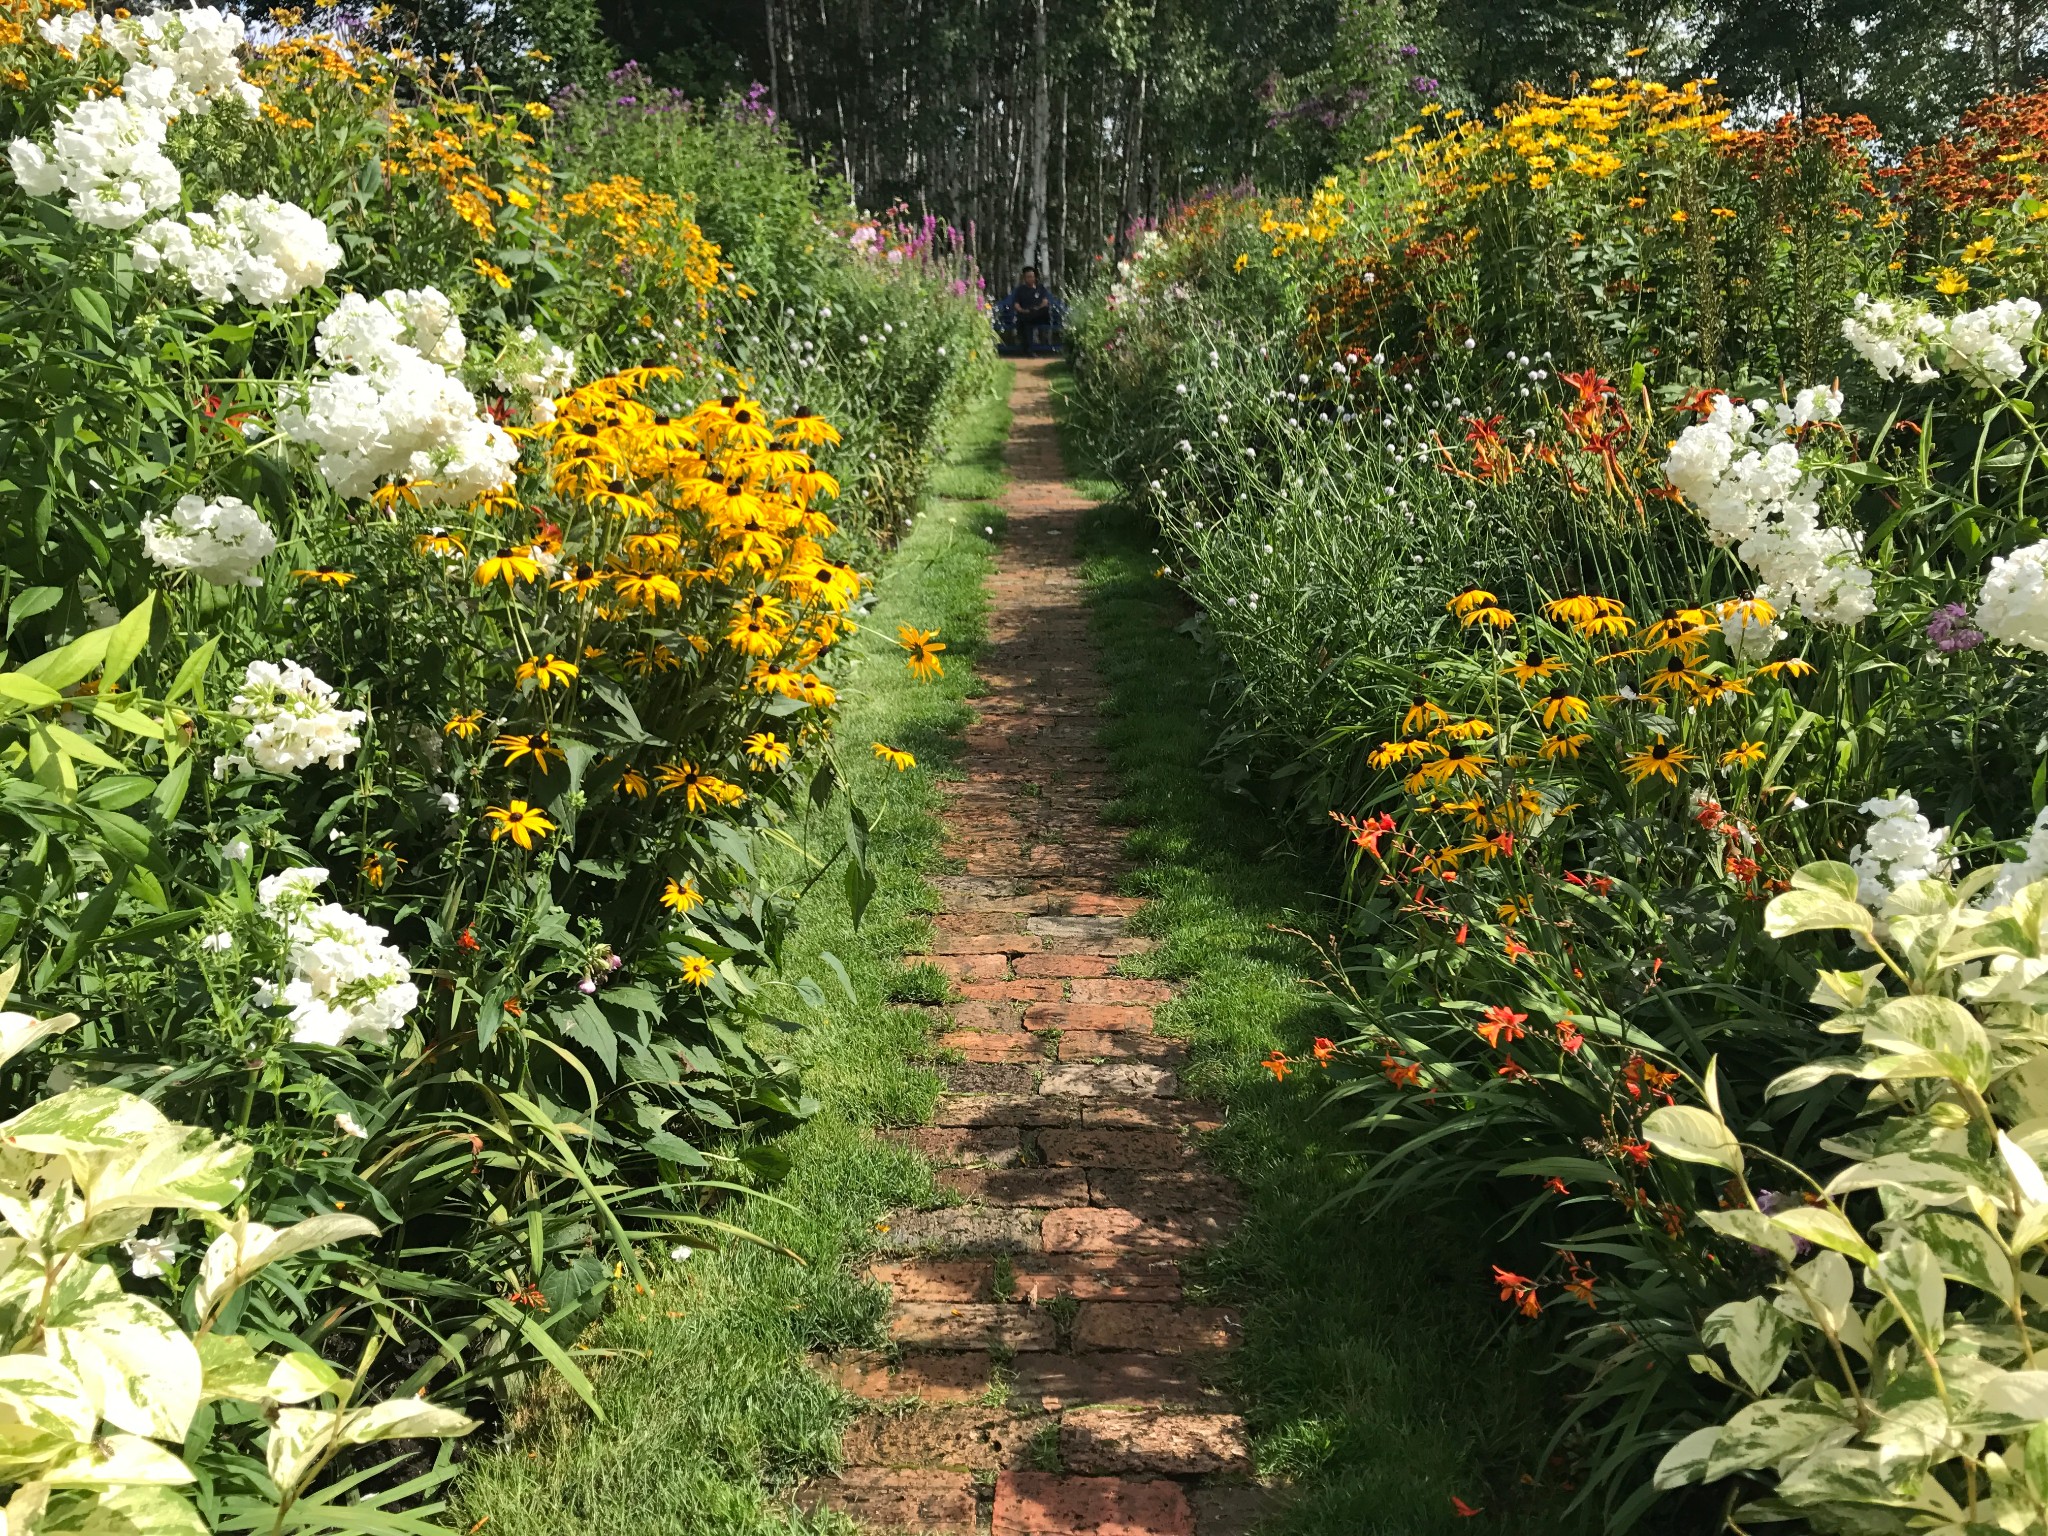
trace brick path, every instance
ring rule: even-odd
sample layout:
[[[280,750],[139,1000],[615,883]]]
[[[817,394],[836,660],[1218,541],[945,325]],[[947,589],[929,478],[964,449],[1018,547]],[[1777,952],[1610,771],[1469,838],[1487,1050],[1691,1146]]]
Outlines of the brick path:
[[[1204,1377],[1235,1331],[1227,1311],[1183,1303],[1178,1258],[1223,1233],[1235,1215],[1236,1192],[1194,1157],[1186,1133],[1207,1126],[1204,1107],[1177,1097],[1178,1045],[1152,1034],[1152,1007],[1171,994],[1165,983],[1117,976],[1118,960],[1150,946],[1123,930],[1138,901],[1114,894],[1119,836],[1099,819],[1114,786],[1095,738],[1100,689],[1071,544],[1084,501],[1064,485],[1044,364],[1018,364],[1004,504],[1010,519],[992,588],[991,642],[978,671],[988,691],[966,736],[965,780],[949,785],[948,851],[960,872],[937,879],[946,901],[928,960],[951,977],[958,1000],[934,1012],[939,1045],[957,1056],[932,1127],[892,1134],[925,1152],[961,1205],[891,1215],[874,1275],[891,1290],[890,1351],[822,1363],[871,1405],[846,1432],[842,1473],[806,1488],[803,1501],[838,1507],[871,1531],[1048,1536],[1235,1536],[1261,1511],[1241,1423]]]

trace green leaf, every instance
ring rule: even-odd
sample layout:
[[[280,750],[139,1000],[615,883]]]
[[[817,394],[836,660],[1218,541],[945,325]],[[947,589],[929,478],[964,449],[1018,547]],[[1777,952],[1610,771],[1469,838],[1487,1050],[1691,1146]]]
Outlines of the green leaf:
[[[182,1494],[169,1487],[153,1484],[133,1484],[104,1489],[51,1489],[43,1510],[30,1529],[38,1536],[209,1536],[208,1528]],[[15,1495],[17,1502],[29,1491],[25,1488]]]
[[[1853,1224],[1838,1211],[1826,1206],[1810,1206],[1800,1205],[1775,1214],[1768,1218],[1774,1227],[1817,1246],[1838,1252],[1865,1264],[1872,1262],[1875,1256]]]
[[[98,1419],[95,1407],[75,1374],[59,1362],[37,1355],[17,1354],[0,1357],[0,1479],[17,1480],[91,1439]]]
[[[1942,1069],[1935,1074],[1970,1084],[1981,1091],[1990,1083],[1991,1045],[1988,1035],[1968,1009],[1945,997],[1915,995],[1889,999],[1865,1019],[1863,1038],[1866,1048],[1907,1057],[1917,1055],[1929,1058]]]
[[[126,1485],[176,1486],[196,1481],[195,1476],[181,1459],[149,1440],[133,1435],[115,1434],[96,1440],[73,1456],[41,1473],[37,1480],[53,1487],[117,1488]]]
[[[1855,1421],[1819,1403],[1771,1397],[1745,1406],[1722,1429],[1706,1465],[1705,1479],[1711,1481],[1739,1472],[1775,1466],[1823,1447],[1846,1444],[1858,1433]]]
[[[189,694],[199,695],[206,674],[218,649],[219,636],[212,636],[186,658],[163,702],[175,703]]]
[[[87,634],[58,649],[25,662],[17,672],[60,691],[82,680],[103,662],[112,630],[102,629]]]
[[[1849,1165],[1833,1178],[1823,1192],[1830,1197],[1865,1189],[1883,1189],[1888,1186],[1908,1192],[1924,1204],[1956,1204],[1968,1198],[1972,1191],[1981,1192],[2003,1182],[1982,1165],[1961,1155],[1925,1151],[1886,1154],[1868,1161]]]
[[[326,1211],[281,1229],[241,1218],[213,1240],[202,1261],[199,1280],[194,1292],[194,1305],[201,1318],[209,1317],[237,1289],[271,1262],[295,1254],[378,1233],[377,1225],[362,1216]]]
[[[71,289],[69,295],[72,308],[86,324],[109,342],[114,341],[115,333],[112,313],[107,301],[100,293],[90,287],[78,286]]]
[[[1783,1368],[1793,1342],[1794,1323],[1763,1297],[1753,1297],[1721,1306],[1708,1316],[1700,1332],[1704,1342],[1724,1348],[1736,1373],[1755,1395],[1765,1395]]]
[[[154,593],[120,619],[109,635],[103,667],[104,686],[110,690],[116,687],[129,668],[147,645],[154,612]]]
[[[1654,1486],[1661,1490],[1670,1490],[1703,1480],[1710,1459],[1722,1433],[1722,1426],[1711,1425],[1691,1432],[1669,1450],[1659,1463],[1654,1475]]]
[[[144,1100],[110,1087],[79,1088],[39,1102],[0,1126],[0,1143],[47,1155],[120,1150],[140,1138],[153,1138],[171,1125],[162,1112]]]
[[[1933,1251],[1944,1275],[2009,1303],[2015,1290],[2012,1266],[2002,1243],[1978,1221],[1951,1211],[1924,1211],[1911,1218],[1909,1229]]]
[[[1739,1174],[1744,1166],[1743,1155],[1736,1138],[1721,1121],[1707,1111],[1691,1106],[1664,1106],[1654,1111],[1643,1123],[1643,1136],[1660,1152],[1679,1160],[1718,1167]]]
[[[70,1313],[63,1325],[46,1329],[45,1351],[76,1373],[102,1418],[122,1430],[156,1439],[182,1442],[199,1404],[204,1371],[194,1344],[167,1313],[140,1295],[120,1295]]]
[[[1946,1284],[1939,1262],[1929,1245],[1914,1237],[1895,1233],[1871,1270],[1874,1288],[1884,1289],[1923,1344],[1929,1349],[1938,1348],[1945,1334]]]
[[[55,586],[28,586],[18,592],[9,604],[7,613],[6,636],[11,639],[18,625],[25,620],[47,611],[63,599],[63,589]]]
[[[1844,929],[1869,935],[1874,929],[1874,918],[1855,898],[1856,876],[1853,868],[1843,864],[1819,863],[1806,866],[1792,878],[1791,888],[1772,900],[1765,912],[1765,929],[1772,937],[1780,939],[1802,932]]]
[[[585,1374],[540,1323],[529,1314],[523,1314],[504,1300],[492,1298],[489,1305],[516,1328],[531,1347],[552,1365],[556,1371],[585,1404],[600,1423],[607,1418],[593,1386]]]
[[[1772,1224],[1771,1219],[1759,1211],[1740,1208],[1726,1211],[1702,1210],[1697,1213],[1698,1219],[1705,1225],[1718,1232],[1764,1249],[1788,1263],[1795,1257],[1796,1247],[1792,1238]]]

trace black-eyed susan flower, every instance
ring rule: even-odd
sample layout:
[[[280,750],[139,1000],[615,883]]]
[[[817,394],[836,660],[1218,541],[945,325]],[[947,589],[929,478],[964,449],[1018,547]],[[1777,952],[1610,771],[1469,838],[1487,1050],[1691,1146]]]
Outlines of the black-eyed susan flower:
[[[1493,763],[1462,741],[1454,741],[1443,749],[1443,755],[1421,764],[1408,782],[1444,786],[1459,778],[1483,779]]]
[[[414,552],[422,558],[452,558],[466,555],[466,547],[461,538],[445,528],[437,526],[429,529],[417,536],[414,541]]]
[[[1716,621],[1706,610],[1695,608],[1673,609],[1642,632],[1641,643],[1645,648],[1656,650],[1671,649],[1695,650],[1703,645],[1706,631]]]
[[[758,769],[779,769],[790,761],[791,751],[789,743],[768,732],[757,732],[746,737],[742,744],[751,765]]]
[[[477,710],[457,714],[447,719],[442,728],[445,734],[463,740],[474,739],[479,733],[484,712]]]
[[[781,440],[787,444],[814,446],[838,445],[841,441],[840,434],[829,422],[815,412],[799,407],[792,415],[776,421],[775,428]]]
[[[476,584],[487,586],[501,579],[510,589],[520,581],[529,582],[537,581],[542,574],[541,567],[527,547],[504,547],[479,563],[473,578]]]
[[[1813,675],[1818,669],[1812,664],[1800,658],[1790,658],[1769,663],[1757,668],[1758,672],[1779,681],[1787,677],[1798,678]]]
[[[1511,677],[1519,684],[1525,686],[1534,681],[1548,678],[1563,670],[1565,664],[1559,659],[1542,655],[1534,651],[1526,651],[1517,662],[1502,670],[1502,675]]]
[[[1518,623],[1516,616],[1505,607],[1494,605],[1483,605],[1459,614],[1461,626],[1468,628],[1478,624],[1502,631]]]
[[[1433,741],[1417,738],[1384,742],[1370,754],[1368,759],[1369,765],[1379,770],[1395,766],[1409,760],[1423,760],[1439,756],[1445,750]]]
[[[551,653],[540,656],[533,656],[520,663],[515,672],[516,681],[523,683],[530,682],[540,691],[545,692],[556,686],[566,687],[578,677],[580,671],[575,664],[561,659]]]
[[[702,897],[691,878],[686,878],[679,880],[672,878],[667,881],[660,899],[662,906],[679,914],[686,914],[702,903]]]
[[[812,675],[806,674],[799,680],[793,696],[814,707],[822,709],[830,708],[836,701],[836,690]]]
[[[548,771],[550,758],[565,761],[566,755],[561,748],[553,744],[550,732],[544,729],[531,734],[506,734],[495,737],[492,747],[505,753],[504,765],[508,767],[527,757],[531,757],[536,767],[543,773]]]
[[[685,983],[700,988],[709,984],[715,975],[715,966],[702,955],[692,954],[684,957],[680,964],[681,977]]]
[[[708,806],[733,804],[745,798],[745,791],[739,786],[705,772],[689,761],[684,760],[676,763],[662,765],[656,770],[655,781],[661,793],[678,792],[683,793],[688,810],[699,813]]]
[[[565,592],[579,602],[584,601],[605,582],[605,575],[587,562],[579,562],[562,577],[551,584],[551,590]]]
[[[652,791],[648,778],[636,768],[629,767],[621,777],[619,783],[621,791],[636,798],[646,799]]]
[[[1739,679],[1721,676],[1705,675],[1695,684],[1695,697],[1701,704],[1713,704],[1730,697],[1747,696],[1752,692],[1747,684]]]
[[[734,619],[727,632],[726,643],[749,657],[773,657],[781,651],[788,638],[786,631],[764,618],[742,614]]]
[[[1667,743],[1660,735],[1653,745],[1626,756],[1624,765],[1632,783],[1639,784],[1650,776],[1660,776],[1673,785],[1679,782],[1680,773],[1694,757],[1684,746]]]
[[[291,573],[303,584],[317,584],[344,587],[357,578],[354,574],[331,566],[296,569]]]
[[[1430,732],[1431,738],[1444,738],[1457,741],[1474,741],[1487,739],[1495,734],[1494,728],[1489,722],[1475,718],[1445,723]]]
[[[1551,730],[1560,724],[1570,725],[1589,719],[1590,707],[1585,699],[1572,693],[1568,687],[1559,685],[1541,699],[1541,719],[1545,730]]]
[[[1625,615],[1624,605],[1613,599],[1589,594],[1581,594],[1547,601],[1543,606],[1543,614],[1554,622],[1581,628],[1596,619]]]
[[[1724,767],[1752,768],[1763,762],[1766,752],[1765,743],[1745,741],[1721,754],[1720,763]]]
[[[1463,620],[1469,621],[1469,615],[1487,607],[1499,605],[1499,600],[1494,593],[1474,586],[1463,591],[1447,601],[1446,610]]]
[[[1412,700],[1402,719],[1400,730],[1403,735],[1414,735],[1448,719],[1448,713],[1440,706],[1421,695],[1416,695]]]
[[[923,630],[905,625],[898,625],[898,644],[907,654],[906,665],[911,674],[920,681],[930,681],[943,676],[943,667],[938,655],[947,649],[946,645],[938,640],[938,630]]]
[[[1555,761],[1563,759],[1577,760],[1583,747],[1592,739],[1586,732],[1546,737],[1539,750],[1539,756],[1546,761]]]
[[[906,751],[895,749],[879,741],[872,743],[872,749],[876,758],[901,772],[906,771],[915,766],[916,762],[914,755]]]
[[[1703,680],[1683,654],[1673,653],[1659,666],[1645,675],[1642,681],[1642,691],[1649,695],[1667,691],[1695,694]]]
[[[535,842],[556,830],[555,824],[540,810],[522,799],[512,799],[507,807],[487,807],[485,815],[492,822],[491,841],[496,842],[508,836],[522,849],[531,850]]]

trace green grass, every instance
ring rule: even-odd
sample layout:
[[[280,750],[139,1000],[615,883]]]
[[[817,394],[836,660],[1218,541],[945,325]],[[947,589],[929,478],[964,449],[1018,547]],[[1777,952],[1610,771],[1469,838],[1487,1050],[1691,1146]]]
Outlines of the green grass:
[[[835,878],[822,879],[801,907],[801,925],[770,998],[775,1011],[808,1026],[777,1046],[799,1059],[820,1113],[779,1142],[792,1165],[773,1202],[755,1201],[737,1219],[803,1261],[737,1241],[669,1265],[645,1297],[628,1295],[586,1341],[604,1424],[552,1382],[517,1403],[501,1442],[472,1458],[461,1488],[462,1525],[487,1519],[490,1536],[743,1536],[845,1527],[843,1520],[791,1517],[785,1495],[802,1477],[831,1465],[852,1401],[805,1366],[810,1350],[879,1343],[884,1294],[857,1277],[877,1220],[889,1207],[933,1198],[929,1171],[919,1158],[874,1141],[871,1128],[926,1120],[939,1082],[914,1060],[925,1052],[923,1018],[894,1004],[924,998],[931,979],[905,970],[899,958],[924,940],[935,901],[922,876],[937,865],[936,779],[953,755],[984,615],[990,547],[979,531],[997,515],[979,500],[998,493],[1008,412],[996,395],[954,425],[952,457],[935,472],[922,516],[884,569],[880,600],[859,641],[867,658],[848,679],[837,751],[853,796],[876,819],[869,852],[881,889],[856,932]],[[950,648],[944,681],[924,686],[910,679],[892,642],[898,622],[939,629]],[[839,844],[837,808],[789,829],[814,857],[828,857]],[[900,776],[871,757],[873,740],[913,751],[920,767]],[[793,987],[807,975],[826,993],[826,1009],[808,1007]],[[824,957],[828,951],[844,964],[855,997],[849,999]],[[794,883],[805,876],[806,862],[791,852],[779,873]]]
[[[1115,816],[1129,826],[1130,892],[1152,899],[1138,921],[1161,945],[1133,967],[1178,982],[1182,994],[1160,1014],[1160,1027],[1189,1041],[1188,1089],[1226,1107],[1227,1125],[1211,1138],[1211,1158],[1243,1186],[1248,1216],[1231,1242],[1206,1260],[1197,1277],[1199,1298],[1231,1307],[1244,1326],[1230,1378],[1251,1428],[1261,1473],[1292,1482],[1292,1496],[1270,1529],[1292,1536],[1473,1536],[1474,1531],[1580,1532],[1594,1522],[1547,1513],[1556,1497],[1532,1494],[1521,1480],[1543,1447],[1554,1408],[1535,1373],[1545,1361],[1508,1321],[1490,1288],[1481,1215],[1453,1210],[1413,1211],[1372,1222],[1339,1201],[1351,1174],[1329,1148],[1338,1127],[1321,1116],[1312,1061],[1279,1085],[1258,1063],[1275,1048],[1298,1058],[1329,1028],[1314,980],[1321,970],[1309,944],[1280,930],[1330,931],[1313,893],[1324,872],[1295,857],[1253,799],[1222,788],[1225,775],[1204,766],[1221,724],[1209,715],[1216,667],[1182,626],[1194,611],[1172,585],[1155,578],[1157,533],[1104,483],[1082,482],[1104,505],[1084,519],[1080,533],[1096,636],[1113,694],[1104,739],[1122,778]],[[1454,1496],[1483,1512],[1476,1519],[1456,1513]]]

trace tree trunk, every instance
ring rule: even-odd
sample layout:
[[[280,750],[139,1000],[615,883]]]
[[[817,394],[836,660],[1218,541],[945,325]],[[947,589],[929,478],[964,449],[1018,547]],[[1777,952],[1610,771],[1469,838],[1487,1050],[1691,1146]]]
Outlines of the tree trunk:
[[[1045,259],[1051,91],[1047,57],[1047,0],[1035,0],[1033,32],[1033,68],[1035,77],[1031,119],[1029,128],[1030,182],[1021,265],[1044,269]]]
[[[774,0],[764,0],[766,41],[769,72],[769,108],[778,120],[782,117],[779,78],[780,74],[778,54],[776,21]]]
[[[1144,171],[1143,148],[1145,108],[1149,75],[1142,67],[1137,78],[1132,108],[1126,128],[1123,156],[1121,197],[1117,225],[1114,234],[1117,253],[1121,256],[1129,255],[1129,231],[1137,215]]]

